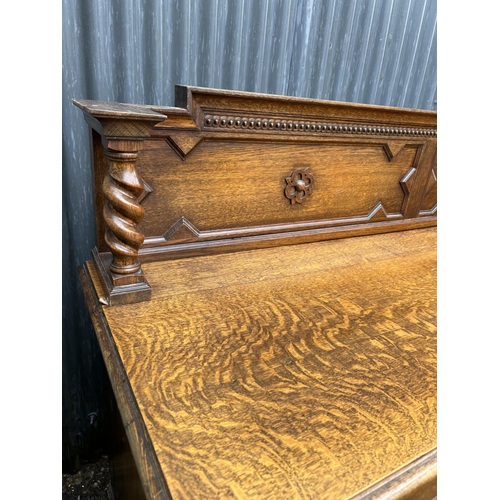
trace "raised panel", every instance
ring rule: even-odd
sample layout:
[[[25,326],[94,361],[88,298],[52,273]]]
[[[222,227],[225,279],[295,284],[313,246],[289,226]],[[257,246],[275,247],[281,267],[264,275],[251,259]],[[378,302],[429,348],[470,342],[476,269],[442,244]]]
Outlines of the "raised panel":
[[[413,168],[417,146],[401,147],[394,157],[388,158],[386,145],[382,140],[378,143],[309,143],[238,140],[206,140],[182,160],[165,141],[148,141],[137,167],[145,181],[151,185],[153,192],[142,202],[147,213],[140,227],[148,239],[171,235],[172,229],[183,217],[201,233],[228,231],[247,228],[259,229],[263,232],[272,231],[274,226],[290,225],[291,231],[301,223],[316,222],[320,224],[353,223],[371,220],[377,207],[384,218],[401,218],[405,193],[401,182]],[[286,178],[296,169],[307,168],[314,174],[314,190],[304,203],[291,203],[285,194]]]

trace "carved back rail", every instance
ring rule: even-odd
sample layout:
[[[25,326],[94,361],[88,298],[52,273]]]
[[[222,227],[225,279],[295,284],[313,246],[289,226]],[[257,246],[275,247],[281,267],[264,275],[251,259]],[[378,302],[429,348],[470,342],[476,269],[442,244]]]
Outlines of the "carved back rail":
[[[107,302],[111,304],[147,300],[152,293],[141,268],[141,262],[313,241],[433,226],[437,219],[437,116],[435,112],[189,87],[176,86],[176,108],[146,106],[90,101],[74,101],[83,111],[93,131],[93,162],[97,211],[98,243],[94,256],[109,294]]]

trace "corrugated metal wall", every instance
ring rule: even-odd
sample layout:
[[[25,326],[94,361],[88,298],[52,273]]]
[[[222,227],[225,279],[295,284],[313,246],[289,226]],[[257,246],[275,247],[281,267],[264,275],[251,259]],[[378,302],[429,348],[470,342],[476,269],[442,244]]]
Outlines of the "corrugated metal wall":
[[[90,257],[90,251],[95,242],[88,131],[81,112],[71,104],[71,98],[165,105],[174,105],[174,84],[183,84],[325,99],[429,109],[436,109],[436,0],[63,0],[63,348],[63,458],[65,469],[77,469],[79,461],[98,453],[105,414],[102,384],[104,370],[76,278],[76,267]],[[101,427],[91,428],[86,417],[93,410],[100,414]]]

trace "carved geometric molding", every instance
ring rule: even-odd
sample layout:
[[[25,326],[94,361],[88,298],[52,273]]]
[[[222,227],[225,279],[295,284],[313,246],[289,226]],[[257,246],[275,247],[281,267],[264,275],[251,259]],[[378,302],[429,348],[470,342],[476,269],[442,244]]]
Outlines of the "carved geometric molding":
[[[424,197],[428,195],[431,190],[437,185],[437,174],[436,169],[432,168],[431,173],[429,176],[428,180]]]
[[[138,202],[141,203],[149,194],[153,192],[153,190],[143,179],[144,189],[144,190],[138,198]]]
[[[388,141],[384,146],[384,150],[387,156],[389,161],[393,161],[391,160],[404,148],[406,144],[405,142],[395,141]]]
[[[431,173],[428,180],[423,200],[425,205],[426,198],[432,190],[436,188],[437,182],[437,174],[436,169],[432,168]],[[422,216],[426,216],[435,215],[437,211],[437,204],[436,204],[429,209],[420,210],[419,215]]]
[[[431,173],[431,174],[429,177],[428,183],[427,185],[426,194],[433,188],[436,183],[437,185],[437,176],[436,172],[434,168],[432,168]]]
[[[193,239],[193,237],[198,238],[201,232],[187,219],[183,215],[164,233],[163,237],[165,241],[174,240],[184,241]]]
[[[231,229],[200,230],[191,222],[183,216],[178,219],[162,236],[146,238],[145,246],[150,247],[158,245],[162,245],[166,242],[173,243],[187,243],[195,241],[203,241],[224,238],[230,238],[280,232],[287,230],[318,229],[342,225],[363,223],[370,222],[381,222],[402,219],[403,217],[402,213],[388,213],[383,205],[380,200],[366,215],[362,215],[326,220],[317,221],[317,225],[311,222],[297,223],[274,224]]]
[[[419,216],[431,216],[436,214],[437,210],[437,204],[436,204],[429,210],[422,210],[419,212]]]
[[[413,166],[403,177],[400,181],[400,183],[405,194],[407,198],[411,190],[415,180],[414,174],[416,170]]]
[[[197,145],[201,142],[203,138],[199,136],[193,134],[185,133],[170,133],[167,141],[173,148],[183,160],[188,156]]]
[[[382,202],[378,202],[375,206],[369,213],[366,217],[366,219],[372,222],[381,221],[393,218],[399,218],[402,214],[388,214],[383,206]]]
[[[291,172],[290,176],[285,179],[286,181],[285,194],[293,206],[294,202],[301,203],[307,199],[312,193],[314,181],[314,177],[312,172],[309,167],[304,168],[298,168]]]

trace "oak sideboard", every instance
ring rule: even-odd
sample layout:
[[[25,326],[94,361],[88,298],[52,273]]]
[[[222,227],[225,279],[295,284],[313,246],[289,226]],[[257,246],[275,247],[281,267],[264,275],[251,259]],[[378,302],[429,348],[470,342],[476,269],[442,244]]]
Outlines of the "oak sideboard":
[[[433,499],[437,496],[436,405],[436,318],[437,118],[436,112],[192,87],[176,86],[176,108],[92,101],[76,101],[91,129],[98,241],[91,260],[82,264],[79,277],[108,372],[118,416],[111,430],[118,444],[112,456],[114,498],[181,499]]]

